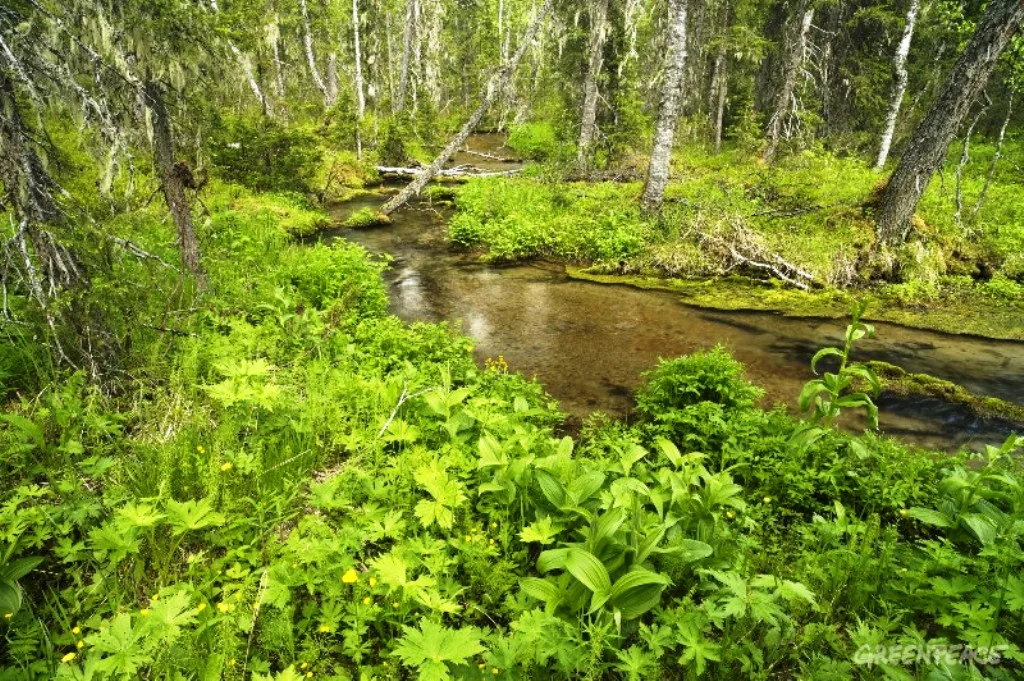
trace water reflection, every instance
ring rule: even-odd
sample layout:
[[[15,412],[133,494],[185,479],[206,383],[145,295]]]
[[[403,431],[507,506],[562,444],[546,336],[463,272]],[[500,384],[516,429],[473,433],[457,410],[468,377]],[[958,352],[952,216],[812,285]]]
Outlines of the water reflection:
[[[478,360],[502,355],[513,369],[538,379],[568,412],[581,416],[597,410],[626,416],[641,373],[655,365],[659,357],[671,357],[724,343],[747,368],[748,377],[766,389],[766,406],[782,404],[792,408],[803,383],[811,377],[807,364],[816,350],[825,345],[842,345],[845,323],[833,320],[792,319],[768,313],[708,311],[685,306],[672,294],[569,280],[560,266],[539,263],[494,269],[480,264],[473,256],[449,251],[444,241],[443,223],[435,210],[405,210],[391,227],[339,233],[373,252],[391,254],[395,259],[387,275],[391,290],[391,312],[406,320],[451,321],[475,340]],[[949,336],[877,323],[879,339],[858,344],[857,359],[879,359],[961,383],[976,392],[1024,403],[1024,344]],[[928,447],[1001,440],[1008,427],[984,423],[939,400],[904,400],[887,396],[882,406],[882,429]],[[339,216],[354,208],[341,206]]]

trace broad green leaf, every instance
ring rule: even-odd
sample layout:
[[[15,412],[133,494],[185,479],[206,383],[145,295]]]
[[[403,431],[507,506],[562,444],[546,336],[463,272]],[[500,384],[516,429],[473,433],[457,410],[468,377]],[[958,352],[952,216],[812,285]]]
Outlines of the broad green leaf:
[[[568,558],[569,549],[563,548],[558,549],[550,549],[542,552],[538,558],[537,563],[537,568],[539,572],[543,574],[555,569],[564,569]]]
[[[521,590],[528,595],[546,604],[559,600],[560,596],[560,590],[556,585],[549,581],[537,578],[529,577],[522,580],[520,584]]]
[[[936,510],[915,507],[908,510],[908,514],[912,517],[920,521],[933,526],[944,528],[953,528],[955,525],[951,519],[946,515]]]
[[[582,549],[573,548],[568,551],[565,562],[565,569],[593,592],[608,592],[611,588],[611,582],[607,570],[601,561],[591,553]]]
[[[15,560],[0,569],[0,578],[10,581],[16,581],[20,579],[36,568],[43,561],[42,557],[36,556],[34,557],[27,557]]]
[[[535,468],[535,476],[542,493],[549,502],[557,508],[561,508],[565,504],[566,498],[566,493],[564,488],[557,478],[550,472],[541,468]]]
[[[817,374],[817,370],[816,367],[818,362],[825,357],[832,356],[842,357],[843,353],[840,349],[832,347],[827,347],[818,351],[813,357],[811,361],[811,368],[813,373]]]

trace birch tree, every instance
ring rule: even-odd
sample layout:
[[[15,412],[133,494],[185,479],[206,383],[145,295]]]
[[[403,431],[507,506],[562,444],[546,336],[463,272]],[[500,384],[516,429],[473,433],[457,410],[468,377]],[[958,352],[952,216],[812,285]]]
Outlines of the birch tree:
[[[590,6],[590,34],[587,58],[587,66],[583,90],[584,94],[583,100],[577,158],[577,165],[581,170],[585,170],[592,155],[591,147],[597,134],[597,108],[599,96],[599,77],[602,66],[607,27],[608,0],[595,0]]]
[[[304,45],[307,61],[311,76],[315,84],[322,94],[326,108],[330,108],[334,103],[331,92],[322,76],[318,68],[314,50],[312,30],[306,0],[300,0],[300,5],[304,34]]]
[[[1024,20],[1024,4],[1019,0],[991,0],[973,36],[951,71],[941,92],[929,111],[910,137],[900,161],[882,192],[877,205],[877,238],[880,244],[897,245],[905,241],[910,230],[911,218],[934,173],[942,164],[949,146],[972,105],[984,88],[1001,54]]]
[[[360,40],[360,17],[358,0],[352,0],[353,39],[354,45],[354,83],[356,99],[356,132],[357,158],[362,159],[362,146],[361,127],[365,111],[365,101]]]
[[[404,26],[403,49],[400,69],[398,89],[394,106],[395,114],[403,111],[405,107],[410,78],[411,64],[414,58],[414,44],[416,32],[416,20],[418,12],[418,0],[406,0],[406,17]]]
[[[461,149],[472,132],[477,128],[484,116],[509,85],[527,50],[536,37],[539,28],[553,5],[554,0],[544,0],[543,4],[530,23],[517,50],[507,63],[489,78],[481,96],[481,103],[455,136],[451,139],[431,164],[418,173],[414,179],[398,194],[381,207],[381,213],[389,215],[401,207],[420,192],[443,167],[453,155]]]
[[[893,58],[893,88],[886,117],[878,155],[875,164],[875,170],[882,170],[888,158],[901,106],[908,84],[908,74],[906,64],[910,49],[917,17],[920,7],[920,0],[911,0],[903,33]]]
[[[685,72],[687,52],[687,0],[669,0],[668,24],[669,38],[653,144],[648,171],[642,196],[643,209],[649,213],[659,210],[663,200],[664,191],[668,181],[676,123],[680,107],[681,87]]]
[[[809,34],[813,21],[815,9],[805,0],[801,10],[798,14],[801,18],[789,46],[788,56],[785,62],[782,81],[768,124],[766,134],[766,145],[762,158],[767,162],[772,162],[783,134],[786,121],[793,111],[793,100],[796,89],[796,83],[805,59]]]

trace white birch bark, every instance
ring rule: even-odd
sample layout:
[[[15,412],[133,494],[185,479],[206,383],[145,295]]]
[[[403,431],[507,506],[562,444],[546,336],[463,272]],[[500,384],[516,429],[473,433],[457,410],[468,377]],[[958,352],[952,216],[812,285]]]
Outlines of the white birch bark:
[[[362,156],[361,127],[365,112],[365,100],[361,58],[360,31],[360,20],[358,0],[352,0],[353,37],[354,41],[354,65],[356,104],[356,133],[357,159],[361,160]]]
[[[687,38],[686,32],[687,14],[687,0],[669,0],[669,35],[667,60],[661,91],[661,99],[656,123],[652,153],[642,198],[644,211],[653,212],[660,208],[665,188],[668,181],[675,128],[679,110],[681,85],[685,74]]]
[[[408,91],[411,65],[413,58],[415,31],[415,24],[417,12],[417,0],[406,0],[406,18],[404,30],[404,40],[398,91],[394,107],[395,112],[399,113],[404,109]]]
[[[597,133],[597,107],[599,95],[598,81],[603,61],[603,54],[606,36],[606,20],[608,8],[608,0],[594,0],[591,9],[591,20],[588,62],[584,86],[584,98],[582,107],[580,133],[578,146],[577,163],[581,170],[585,170],[591,155],[591,148]]]
[[[539,29],[555,0],[545,0],[543,5],[529,26],[516,52],[508,63],[490,78],[482,94],[482,100],[477,109],[429,166],[423,169],[404,189],[381,208],[382,214],[389,215],[405,204],[408,200],[417,195],[453,155],[462,148],[470,135],[479,124],[489,109],[507,87],[528,48],[535,38]]]
[[[764,160],[769,162],[773,159],[782,136],[783,126],[791,111],[791,106],[798,76],[806,55],[808,34],[812,25],[814,14],[814,7],[805,9],[798,32],[794,39],[786,65],[783,80],[772,115],[769,121],[767,133],[767,145],[763,155]]]
[[[322,93],[325,103],[328,108],[333,104],[327,87],[318,69],[313,48],[313,41],[306,0],[300,0],[300,6],[304,29],[304,46],[309,68],[313,79],[317,87]]]
[[[908,74],[906,66],[920,4],[920,0],[911,0],[911,4],[906,17],[906,22],[903,34],[893,59],[894,84],[879,151],[874,170],[880,170],[884,167],[889,154],[902,101],[906,91],[908,82]]]

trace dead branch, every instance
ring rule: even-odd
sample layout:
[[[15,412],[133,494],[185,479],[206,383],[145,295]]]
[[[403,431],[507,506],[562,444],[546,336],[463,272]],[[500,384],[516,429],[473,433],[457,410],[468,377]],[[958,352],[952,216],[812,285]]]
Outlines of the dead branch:
[[[718,256],[723,268],[723,273],[739,268],[751,268],[762,271],[792,286],[805,291],[821,287],[821,283],[809,272],[785,260],[777,253],[770,249],[759,234],[740,224],[733,224],[722,232],[712,233],[697,231],[696,238],[705,251]]]

